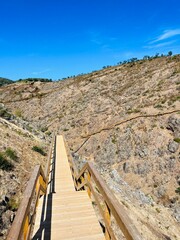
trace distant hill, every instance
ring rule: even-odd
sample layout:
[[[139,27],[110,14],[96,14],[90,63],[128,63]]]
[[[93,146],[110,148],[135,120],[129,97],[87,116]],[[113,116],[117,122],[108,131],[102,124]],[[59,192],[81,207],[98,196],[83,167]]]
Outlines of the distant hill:
[[[28,78],[26,79],[20,79],[16,82],[39,82],[37,81],[44,82],[52,82],[52,79],[42,78]]]
[[[15,82],[9,79],[0,77],[0,87],[4,85],[6,85],[14,83]]]
[[[26,82],[24,83],[33,82],[52,82],[52,79],[42,78],[32,78],[20,79],[16,81],[11,80],[6,78],[0,77],[0,87],[6,85],[11,84],[15,82]]]

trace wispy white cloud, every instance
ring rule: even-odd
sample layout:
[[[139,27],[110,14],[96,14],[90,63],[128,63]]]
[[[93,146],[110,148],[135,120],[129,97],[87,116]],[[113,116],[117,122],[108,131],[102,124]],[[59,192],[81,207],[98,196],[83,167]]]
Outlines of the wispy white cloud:
[[[34,75],[38,75],[46,73],[52,70],[50,69],[45,69],[41,71],[37,71],[31,73]]]
[[[160,48],[172,45],[173,44],[178,41],[179,38],[176,36],[180,35],[180,27],[179,29],[169,30],[165,30],[158,36],[153,40],[149,41],[145,47],[144,45],[144,48],[153,49]],[[170,38],[172,38],[174,39],[170,41]]]
[[[180,35],[180,29],[176,29],[172,30],[166,30],[154,40],[150,42],[152,44],[163,40],[168,39],[175,36]]]
[[[168,46],[176,42],[174,39],[173,41],[169,41],[161,43],[159,43],[151,45],[144,46],[144,48],[146,48],[150,49],[163,47]]]

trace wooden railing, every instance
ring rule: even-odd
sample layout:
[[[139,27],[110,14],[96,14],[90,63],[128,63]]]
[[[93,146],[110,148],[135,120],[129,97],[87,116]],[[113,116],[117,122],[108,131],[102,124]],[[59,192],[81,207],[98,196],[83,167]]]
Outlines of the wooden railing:
[[[22,240],[20,239],[26,240],[30,239],[31,232],[34,221],[36,210],[37,204],[38,206],[38,201],[41,195],[46,194],[47,187],[48,183],[50,166],[52,157],[53,152],[54,154],[55,142],[55,135],[53,135],[53,139],[49,150],[47,164],[46,163],[45,174],[40,164],[35,167],[30,179],[27,185],[26,189],[24,193],[23,198],[19,207],[12,225],[7,237],[7,240]]]
[[[142,237],[132,222],[132,220],[128,217],[127,213],[124,208],[119,202],[113,193],[97,171],[94,166],[91,162],[86,163],[84,167],[79,171],[78,170],[70,153],[70,152],[68,147],[66,143],[66,148],[67,150],[70,167],[72,174],[73,179],[76,190],[82,190],[87,189],[88,194],[91,199],[93,204],[97,207],[102,218],[104,223],[104,227],[105,237],[107,240],[111,239],[114,240],[119,239],[115,230],[115,225],[121,230],[126,239],[131,240],[142,240]]]

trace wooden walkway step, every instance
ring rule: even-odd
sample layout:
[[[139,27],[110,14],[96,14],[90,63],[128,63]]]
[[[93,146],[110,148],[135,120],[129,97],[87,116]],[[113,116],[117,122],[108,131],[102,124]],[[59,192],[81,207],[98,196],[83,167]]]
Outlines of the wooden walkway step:
[[[56,143],[56,153],[55,157],[52,162],[51,167],[51,172],[49,181],[48,190],[46,195],[40,199],[37,211],[33,235],[33,240],[75,240],[104,240],[104,235],[94,211],[93,207],[89,198],[86,191],[75,191],[74,185],[71,173],[65,148],[63,138],[62,136],[57,136]]]

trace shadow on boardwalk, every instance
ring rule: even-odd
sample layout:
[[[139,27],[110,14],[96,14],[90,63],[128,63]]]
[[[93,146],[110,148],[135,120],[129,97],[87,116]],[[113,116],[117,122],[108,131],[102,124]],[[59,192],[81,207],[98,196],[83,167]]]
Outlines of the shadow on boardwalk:
[[[43,197],[43,201],[41,215],[40,226],[39,228],[33,237],[32,240],[50,240],[51,238],[51,225],[52,211],[52,207],[53,195],[55,192],[55,175],[56,159],[55,152],[57,151],[54,151],[54,154],[52,158],[50,175],[49,176],[48,191],[46,195],[42,196]]]

